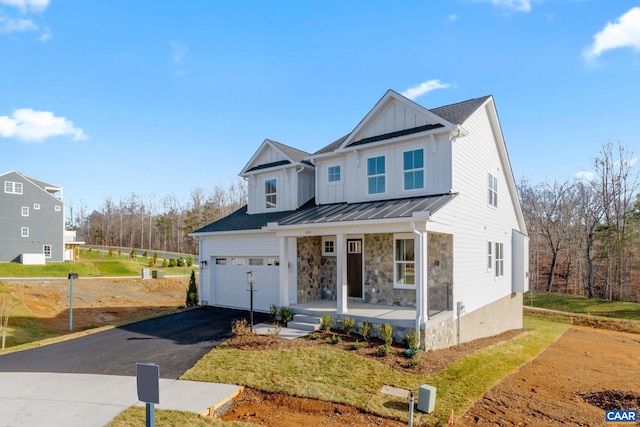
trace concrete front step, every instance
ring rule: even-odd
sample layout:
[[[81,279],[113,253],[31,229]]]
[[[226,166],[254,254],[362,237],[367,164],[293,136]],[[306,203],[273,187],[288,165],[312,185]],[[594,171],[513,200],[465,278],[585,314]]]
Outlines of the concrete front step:
[[[287,327],[292,328],[311,331],[316,331],[320,329],[321,323],[321,318],[302,314],[295,314],[292,321],[288,322]]]

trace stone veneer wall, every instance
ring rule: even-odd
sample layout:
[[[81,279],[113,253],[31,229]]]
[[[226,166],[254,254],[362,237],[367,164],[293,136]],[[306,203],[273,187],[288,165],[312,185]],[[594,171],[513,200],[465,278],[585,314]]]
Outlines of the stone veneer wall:
[[[394,289],[394,238],[392,233],[385,234],[369,234],[364,236],[364,243],[365,297],[365,301],[374,304],[379,304],[416,307],[416,294],[415,290]]]
[[[321,264],[321,236],[308,236],[306,237],[297,238],[297,299],[298,303],[302,303],[321,299],[320,276]]]
[[[449,305],[448,309],[453,309],[452,295],[448,293],[447,285],[453,285],[453,236],[448,234],[428,233],[427,252],[427,280],[429,304],[429,310],[444,310]]]

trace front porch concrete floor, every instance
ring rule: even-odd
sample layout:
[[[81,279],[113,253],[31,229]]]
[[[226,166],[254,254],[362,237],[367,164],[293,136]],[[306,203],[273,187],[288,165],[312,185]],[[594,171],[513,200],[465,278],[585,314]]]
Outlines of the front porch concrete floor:
[[[412,328],[415,327],[416,311],[415,307],[404,307],[389,305],[383,305],[352,301],[348,301],[347,306],[347,312],[343,314],[337,314],[337,301],[327,300],[320,300],[304,303],[291,305],[290,308],[294,313],[306,314],[320,317],[323,313],[327,313],[334,319],[338,319],[344,317],[350,317],[356,320],[361,321],[367,320],[373,323],[388,323],[394,326],[408,327]]]

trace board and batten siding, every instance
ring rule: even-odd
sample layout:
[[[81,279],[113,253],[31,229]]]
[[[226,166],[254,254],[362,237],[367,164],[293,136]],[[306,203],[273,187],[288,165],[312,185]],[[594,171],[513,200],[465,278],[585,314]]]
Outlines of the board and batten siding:
[[[348,152],[344,159],[320,159],[316,161],[319,182],[317,186],[318,192],[317,200],[321,204],[349,202],[354,203],[375,200],[390,199],[448,193],[451,188],[451,146],[448,136],[444,136],[433,138],[422,136],[415,138],[409,138],[405,142],[371,147],[364,146],[356,151]],[[424,149],[424,188],[415,190],[404,190],[403,153],[410,150]],[[368,194],[367,159],[379,156],[385,156],[385,193]],[[328,167],[341,164],[342,182],[333,185],[328,182]]]
[[[504,170],[505,166],[501,162],[493,132],[500,129],[492,129],[486,108],[477,110],[463,125],[469,132],[468,136],[454,140],[452,148],[453,160],[453,191],[459,194],[433,217],[455,226],[454,247],[454,301],[462,301],[468,313],[510,294],[512,290],[512,273],[511,269],[512,247],[512,231],[518,229],[518,223],[507,185],[505,174],[511,174],[511,170]],[[498,177],[498,208],[488,205],[488,173]],[[495,242],[502,243],[504,250],[504,272],[501,278],[495,278]],[[494,255],[492,269],[488,270],[487,242],[492,242]]]
[[[248,214],[293,210],[297,208],[298,196],[298,187],[297,182],[296,169],[292,167],[281,168],[250,176],[248,184]],[[265,185],[266,181],[271,179],[276,179],[276,195],[277,199],[275,208],[266,208]]]

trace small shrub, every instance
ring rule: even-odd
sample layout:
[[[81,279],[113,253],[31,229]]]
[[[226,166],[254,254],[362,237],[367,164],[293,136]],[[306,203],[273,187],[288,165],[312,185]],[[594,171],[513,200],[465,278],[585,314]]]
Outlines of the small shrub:
[[[409,333],[405,335],[405,341],[409,349],[416,350],[419,348],[419,338],[418,334],[414,331]]]
[[[155,263],[156,261],[157,263],[158,256],[157,252],[154,252],[153,257],[154,265]]]
[[[114,250],[113,248],[109,248],[108,254],[111,258],[112,257],[115,255]],[[91,251],[91,248],[88,250]]]
[[[149,257],[148,256],[148,251],[144,250],[146,251],[144,251],[142,256],[145,258]]]
[[[308,340],[317,340],[321,338],[321,335],[319,333],[315,332],[308,334],[306,338]]]
[[[371,339],[373,332],[373,327],[371,323],[372,322],[366,321],[364,322],[363,322],[360,328],[360,333],[366,342],[370,337]]]
[[[177,260],[175,258],[171,258],[169,261],[169,266],[170,268],[175,267],[176,267],[177,263]]]
[[[251,326],[250,328],[249,322],[245,319],[238,319],[233,322],[231,330],[233,335],[237,337],[244,337],[252,335]]]
[[[287,307],[284,306],[279,308],[278,313],[281,322],[285,324],[285,325],[290,321],[294,318],[293,317],[294,313]]]
[[[186,260],[186,264],[189,268],[190,267],[193,265],[194,261],[193,256],[191,255],[189,255]]]
[[[268,335],[275,338],[279,337],[282,327],[279,325],[274,325],[274,327],[268,329]]]
[[[137,253],[135,249],[132,249],[132,250],[129,255],[130,257],[131,258],[135,258],[133,259],[137,258]]]
[[[168,262],[166,258],[167,257],[163,258],[162,266],[163,268],[167,268],[168,266]]]
[[[408,358],[412,358],[413,356],[422,351],[419,349],[406,349],[405,351],[404,349],[403,355]]]
[[[198,305],[198,294],[197,285],[195,277],[195,272],[196,271],[192,270],[186,296],[186,305],[190,307]]]
[[[418,359],[412,359],[408,362],[408,366],[406,367],[413,369],[417,368],[420,364],[422,362]]]
[[[355,327],[355,320],[352,318],[347,317],[343,317],[341,321],[343,331],[349,336],[354,329]]]
[[[277,306],[275,304],[271,304],[270,307],[270,317],[269,317],[271,322],[274,322],[278,320],[278,314],[279,310]]]
[[[356,350],[356,351],[361,349],[362,348],[364,344],[363,343],[356,340],[355,342],[351,344],[350,349],[352,350]]]
[[[327,337],[327,342],[334,345],[338,344],[342,342],[342,339],[338,336],[334,334],[332,334],[328,339]]]
[[[178,267],[183,267],[185,265],[184,258],[181,256],[177,258],[176,262]]]
[[[122,255],[122,250],[120,249],[119,248],[117,252],[119,257],[120,256]]]
[[[153,258],[150,258],[148,261],[148,266],[150,267],[154,267],[154,262]]]
[[[390,346],[385,344],[378,347],[377,354],[380,356],[386,357],[387,356],[390,354]]]
[[[385,323],[379,327],[379,334],[380,338],[384,341],[387,346],[391,345],[393,341],[393,331],[392,327],[389,323]]]
[[[331,327],[331,325],[332,321],[329,313],[323,313],[321,316],[321,329],[325,331],[328,331]]]

